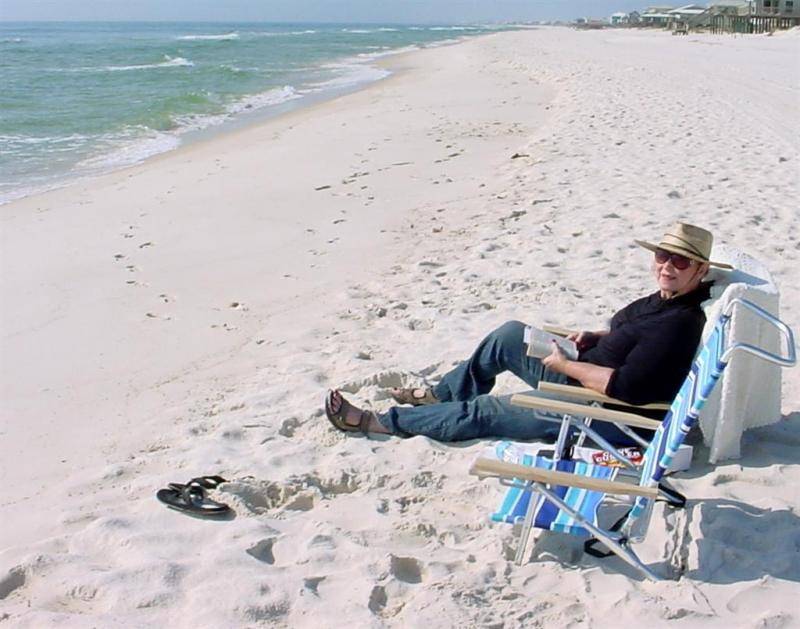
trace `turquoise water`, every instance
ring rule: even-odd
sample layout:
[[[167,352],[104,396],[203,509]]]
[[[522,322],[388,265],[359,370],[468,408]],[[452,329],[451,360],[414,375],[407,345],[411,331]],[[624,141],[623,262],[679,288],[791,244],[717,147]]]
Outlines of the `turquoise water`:
[[[497,28],[481,26],[379,26],[298,24],[120,23],[0,23],[0,203],[80,177],[131,164],[184,143],[194,130],[224,127],[225,123],[257,114],[265,115],[383,78],[387,73],[373,64],[378,57],[405,49],[444,44],[461,37],[478,35]]]

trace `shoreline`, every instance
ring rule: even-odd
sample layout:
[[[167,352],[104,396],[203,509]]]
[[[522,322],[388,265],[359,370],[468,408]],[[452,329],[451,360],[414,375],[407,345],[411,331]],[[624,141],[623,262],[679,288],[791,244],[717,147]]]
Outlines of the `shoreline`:
[[[149,130],[163,135],[175,144],[153,152],[147,151],[144,157],[118,163],[114,156],[122,150],[135,148],[120,146],[108,152],[87,157],[82,161],[100,162],[100,166],[81,174],[71,175],[66,172],[60,173],[50,182],[34,186],[22,185],[0,200],[0,208],[14,201],[81,184],[89,183],[94,179],[139,165],[159,156],[179,150],[195,143],[212,140],[218,136],[267,123],[271,120],[368,88],[372,84],[391,78],[391,58],[419,51],[455,45],[472,38],[495,34],[487,32],[483,35],[467,35],[445,40],[400,46],[396,49],[371,53],[360,53],[325,62],[343,64],[375,71],[384,71],[389,74],[375,78],[347,82],[342,86],[325,89],[307,85],[297,97],[288,98],[282,102],[252,109],[242,108],[238,111],[205,115],[207,119],[221,118],[220,122],[205,122],[198,128],[178,128],[167,131]],[[285,88],[274,86],[264,91],[244,96],[244,100],[257,98]]]
[[[796,332],[800,327],[798,204],[797,86],[788,83],[799,43],[788,38],[679,38],[663,34],[542,30],[498,33],[407,55],[392,78],[316,106],[180,149],[92,181],[4,205],[0,294],[3,304],[2,414],[0,472],[6,483],[0,568],[5,621],[23,627],[165,624],[319,626],[334,616],[361,627],[514,625],[534,617],[560,625],[605,623],[611,605],[620,621],[658,626],[675,621],[710,629],[746,618],[761,624],[798,622],[792,599],[799,578],[790,553],[800,505],[792,487],[799,467],[792,449],[800,434],[800,382],[795,371],[783,372],[783,421],[745,434],[742,459],[709,466],[702,443],[695,443],[695,467],[673,480],[691,499],[688,511],[656,510],[640,553],[647,563],[678,578],[667,587],[638,581],[616,563],[597,563],[549,536],[523,567],[510,565],[511,530],[486,523],[502,488],[467,476],[468,463],[486,444],[359,438],[333,431],[320,410],[325,389],[340,386],[354,401],[383,411],[389,404],[385,388],[435,379],[470,352],[478,340],[507,319],[590,328],[651,288],[647,256],[630,240],[656,237],[675,220],[693,221],[766,263],[781,289],[781,316]],[[162,508],[152,494],[166,483],[217,472],[232,481],[214,495],[235,509],[237,518],[213,524]],[[526,388],[504,375],[495,392],[505,394]],[[748,121],[729,134],[733,118]],[[725,69],[738,69],[734,88]]]
[[[40,314],[31,322],[23,305],[14,324],[4,316],[4,354],[23,355],[24,330],[43,326],[53,332],[34,336],[43,365],[52,361],[60,382],[71,383],[75,366],[90,389],[65,395],[52,383],[37,396],[33,367],[20,388],[20,374],[4,366],[4,415],[26,417],[19,427],[10,426],[11,441],[21,448],[0,463],[0,472],[18,489],[9,492],[11,506],[28,494],[33,481],[41,489],[76,461],[100,463],[105,457],[79,444],[95,442],[113,448],[119,432],[157,412],[164,399],[161,388],[179,390],[165,397],[183,399],[186,393],[173,374],[189,371],[202,381],[217,371],[246,372],[246,365],[210,367],[233,352],[246,352],[248,361],[256,361],[265,338],[256,336],[263,321],[280,317],[280,310],[297,308],[298,299],[290,285],[298,277],[305,296],[339,272],[328,273],[314,261],[332,245],[310,232],[324,233],[326,223],[340,232],[360,216],[375,244],[365,249],[378,251],[389,243],[403,216],[372,216],[370,194],[335,192],[356,168],[343,170],[336,164],[320,163],[318,178],[310,180],[295,170],[288,181],[279,183],[288,142],[299,165],[312,137],[322,131],[327,119],[345,119],[337,143],[346,142],[348,125],[358,123],[360,113],[349,113],[355,100],[359,112],[387,91],[400,92],[424,59],[444,48],[416,51],[392,59],[395,75],[342,97],[313,104],[272,119],[187,145],[138,164],[67,187],[18,200],[5,206],[3,294],[14,294],[5,303],[30,303]],[[274,283],[267,297],[257,295],[258,280],[237,256],[215,251],[223,268],[232,266],[251,279],[234,279],[230,290],[205,258],[220,247],[211,243],[224,239],[223,247],[235,252],[244,236],[222,216],[214,216],[187,183],[200,177],[240,180],[243,172],[259,173],[246,161],[267,155],[268,177],[281,190],[268,194],[279,207],[276,223],[262,221],[256,202],[242,189],[237,194],[250,230],[263,230],[264,247],[276,246],[287,237],[307,244],[307,251],[278,263],[267,260],[258,262]],[[49,263],[30,260],[30,252],[66,237],[61,256],[77,255],[88,263],[89,279],[83,279],[65,305],[41,303],[32,287],[53,282]],[[213,233],[191,235],[186,254],[209,273],[215,301],[204,295],[206,283],[171,253],[157,255],[168,243],[182,248],[183,227],[158,214],[165,205],[180,211],[190,227],[195,220],[214,226]],[[30,476],[22,462],[28,449],[46,442],[44,430],[57,430],[56,416],[73,416],[85,432],[61,441],[44,459],[53,463]],[[101,293],[112,301],[109,312],[124,313],[111,337],[92,338],[91,326],[102,325],[104,305],[93,294],[102,286]],[[100,424],[101,436],[86,432],[95,423],[76,419],[103,400],[108,400],[91,414],[110,413]],[[177,327],[182,339],[203,339],[200,348],[182,349],[159,325]],[[153,376],[127,376],[130,361],[144,374],[149,351],[161,357]],[[288,199],[312,201],[311,211],[301,219],[285,206]],[[69,241],[81,242],[86,223],[99,226],[83,255]],[[110,386],[109,369],[132,383],[113,386],[114,396],[96,389],[101,381]],[[21,265],[44,272],[42,279],[20,283]],[[201,189],[224,208],[231,200],[208,184]],[[31,241],[13,242],[8,226],[17,221]],[[392,159],[382,169],[408,170],[413,157]],[[77,331],[84,344],[79,350],[75,339],[51,337],[62,330]],[[246,256],[257,255],[259,231],[250,234]],[[88,352],[80,362],[66,363],[63,351]],[[147,195],[139,202],[124,193],[131,186]],[[147,350],[136,348],[133,334],[145,334]],[[347,257],[359,258],[363,250],[349,242]],[[187,202],[170,196],[183,185]],[[108,210],[101,210],[110,195],[117,199]],[[130,395],[146,408],[131,409]],[[299,133],[306,139],[296,142],[283,138]],[[399,210],[406,206],[399,197],[390,203]],[[132,430],[141,439],[150,428]],[[159,267],[156,278],[150,279],[153,264]],[[39,413],[46,413],[31,426],[29,422]],[[362,137],[356,142],[380,145]],[[35,233],[44,219],[45,232]],[[434,145],[429,150],[438,155],[442,152]],[[367,155],[369,145],[356,152]],[[45,321],[61,321],[54,328]],[[267,193],[262,181],[255,185]],[[297,274],[297,265],[307,269]]]

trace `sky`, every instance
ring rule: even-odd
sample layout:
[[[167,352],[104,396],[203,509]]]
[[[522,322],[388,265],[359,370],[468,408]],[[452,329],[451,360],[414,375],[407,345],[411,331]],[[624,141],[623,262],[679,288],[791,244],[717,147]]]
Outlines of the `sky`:
[[[603,17],[617,11],[640,10],[656,0],[478,0],[0,0],[0,21],[205,21],[328,22],[361,23],[475,23],[569,19],[580,17]]]

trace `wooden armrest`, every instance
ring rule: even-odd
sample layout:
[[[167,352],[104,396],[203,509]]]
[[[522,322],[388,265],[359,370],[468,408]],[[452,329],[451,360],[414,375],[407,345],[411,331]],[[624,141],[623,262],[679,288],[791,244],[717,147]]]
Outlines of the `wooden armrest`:
[[[511,399],[512,404],[528,408],[563,413],[607,421],[652,430],[657,430],[661,422],[630,413],[557,400],[522,394],[514,394]]]
[[[578,331],[558,326],[545,324],[541,326],[541,329],[546,332],[559,336],[566,337],[571,334],[578,333]]]
[[[666,403],[654,403],[642,405],[634,405],[607,396],[598,392],[582,387],[543,381],[538,384],[538,390],[560,394],[585,400],[594,401],[611,404],[646,410],[669,410],[672,404]]]
[[[545,470],[537,468],[491,459],[479,458],[471,465],[469,473],[480,478],[491,477],[514,478],[553,485],[573,487],[604,492],[617,495],[643,496],[653,498],[658,497],[658,487],[647,487],[614,481],[586,477],[566,472]]]

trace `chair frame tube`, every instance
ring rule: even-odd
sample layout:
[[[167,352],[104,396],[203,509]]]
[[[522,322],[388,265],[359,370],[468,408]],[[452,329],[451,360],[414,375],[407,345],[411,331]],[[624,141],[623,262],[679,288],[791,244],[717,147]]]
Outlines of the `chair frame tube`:
[[[540,493],[564,512],[569,513],[578,523],[589,531],[615,554],[627,563],[641,572],[648,578],[654,581],[663,580],[646,566],[627,544],[623,545],[622,536],[598,527],[568,505],[541,483],[533,482],[531,489]]]

